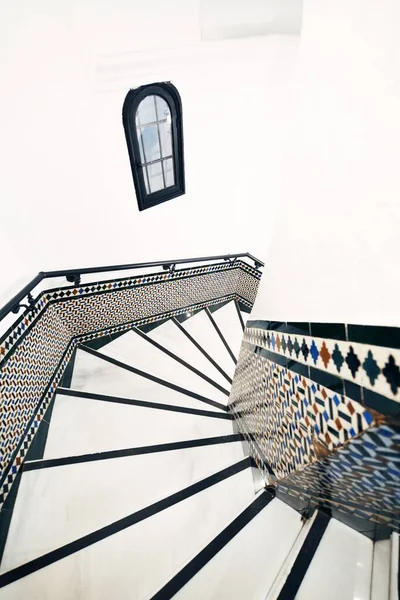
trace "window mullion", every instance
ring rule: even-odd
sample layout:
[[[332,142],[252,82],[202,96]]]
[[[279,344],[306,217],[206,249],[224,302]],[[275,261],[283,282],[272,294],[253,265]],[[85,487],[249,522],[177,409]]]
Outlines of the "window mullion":
[[[150,192],[150,184],[147,166],[146,159],[145,151],[143,141],[142,135],[141,134],[142,130],[139,113],[137,113],[137,117],[139,125],[140,133],[140,141],[139,138],[138,133],[138,129],[136,126],[136,122],[135,124],[136,138],[137,136],[138,144],[141,146],[143,155],[144,163],[139,165],[142,167],[143,171],[143,177],[147,194],[151,193]],[[136,120],[136,116],[135,114],[135,118]]]
[[[157,118],[157,129],[160,152],[160,155],[161,159],[162,159],[162,155],[161,138],[159,126],[158,117],[158,112],[156,102],[156,96],[154,95],[153,97],[156,116]],[[165,190],[166,186],[166,180],[164,170],[164,165],[163,161],[161,160],[161,165],[164,188]]]

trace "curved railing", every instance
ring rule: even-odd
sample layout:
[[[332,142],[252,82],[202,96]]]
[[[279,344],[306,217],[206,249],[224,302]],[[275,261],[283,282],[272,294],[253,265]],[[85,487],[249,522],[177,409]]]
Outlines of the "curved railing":
[[[40,272],[12,298],[0,309],[0,321],[6,317],[10,312],[17,314],[21,307],[27,308],[33,304],[33,299],[31,293],[34,288],[45,279],[49,279],[59,277],[65,277],[68,282],[78,285],[81,281],[81,275],[100,273],[113,272],[155,267],[159,266],[166,270],[174,270],[176,265],[182,265],[190,263],[212,262],[220,260],[229,261],[233,261],[239,258],[247,258],[253,262],[256,269],[263,267],[264,263],[249,253],[239,253],[237,254],[231,254],[192,258],[178,259],[148,262],[119,265],[80,268],[63,270]],[[25,306],[20,303],[26,298],[27,304]]]

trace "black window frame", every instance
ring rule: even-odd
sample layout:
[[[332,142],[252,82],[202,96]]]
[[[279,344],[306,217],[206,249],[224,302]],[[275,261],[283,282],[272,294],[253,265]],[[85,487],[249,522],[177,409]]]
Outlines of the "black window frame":
[[[181,99],[178,91],[172,83],[164,82],[145,85],[129,91],[124,102],[122,116],[133,178],[139,211],[147,209],[184,194],[185,190],[184,163],[183,142],[182,109]],[[138,107],[144,98],[154,95],[162,97],[170,108],[172,133],[172,152],[174,168],[174,185],[152,193],[147,193],[145,183],[139,147],[139,142],[136,130],[135,118]]]

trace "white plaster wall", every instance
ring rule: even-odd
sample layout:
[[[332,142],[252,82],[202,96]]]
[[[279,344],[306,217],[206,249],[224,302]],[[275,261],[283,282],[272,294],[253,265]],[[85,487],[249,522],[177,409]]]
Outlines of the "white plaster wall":
[[[283,35],[201,43],[200,0],[183,0],[140,2],[136,0],[70,0],[66,2],[4,0],[0,6],[0,64],[2,88],[0,96],[0,231],[3,257],[0,268],[0,302],[6,300],[39,270],[129,262],[240,251],[264,254],[279,196],[281,152],[286,120],[284,108],[285,88],[296,58],[299,36]],[[187,195],[141,213],[137,208],[121,117],[123,100],[129,88],[160,80],[172,80],[182,94],[183,108]],[[257,2],[248,6],[249,19],[254,21]]]
[[[201,40],[210,40],[280,33],[300,34],[302,19],[302,0],[200,0]]]
[[[280,212],[267,259],[267,265],[252,317],[279,320],[332,321],[393,325],[400,326],[399,295],[399,273],[400,187],[399,168],[400,138],[400,3],[396,0],[305,0],[302,37],[292,91],[293,111],[283,167],[284,176]]]

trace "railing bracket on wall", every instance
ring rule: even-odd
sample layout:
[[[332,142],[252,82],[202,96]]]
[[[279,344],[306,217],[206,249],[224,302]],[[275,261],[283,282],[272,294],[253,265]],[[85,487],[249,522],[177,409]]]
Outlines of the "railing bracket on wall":
[[[176,265],[174,264],[164,264],[163,266],[163,270],[169,270],[170,273],[173,273],[175,271]]]
[[[67,281],[74,284],[76,286],[80,285],[81,281],[81,275],[78,273],[75,274],[73,273],[66,276]]]
[[[24,304],[20,303],[16,304],[11,310],[12,313],[17,314],[21,308],[25,308],[32,311],[34,310],[34,304],[35,302],[33,297],[31,293],[27,293],[27,298],[28,304]]]

